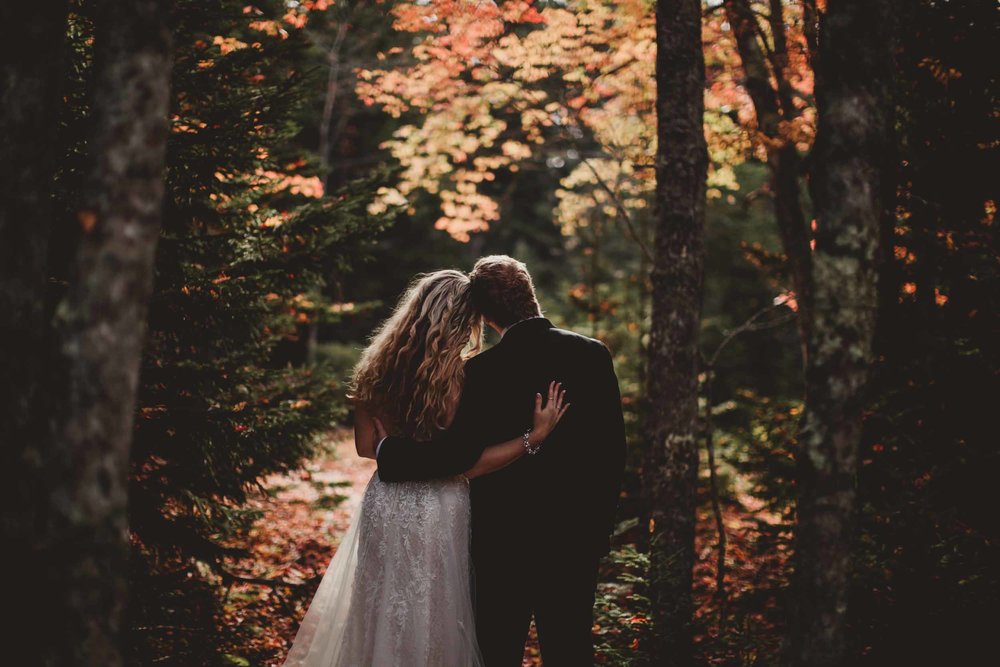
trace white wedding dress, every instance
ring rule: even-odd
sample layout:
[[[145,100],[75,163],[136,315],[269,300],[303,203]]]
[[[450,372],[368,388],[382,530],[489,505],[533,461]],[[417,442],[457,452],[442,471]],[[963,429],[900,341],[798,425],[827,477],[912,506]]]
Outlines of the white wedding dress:
[[[471,588],[469,482],[464,478],[421,482],[383,483],[376,472],[368,484],[361,504],[323,578],[296,635],[283,667],[482,667],[483,663],[476,641]]]

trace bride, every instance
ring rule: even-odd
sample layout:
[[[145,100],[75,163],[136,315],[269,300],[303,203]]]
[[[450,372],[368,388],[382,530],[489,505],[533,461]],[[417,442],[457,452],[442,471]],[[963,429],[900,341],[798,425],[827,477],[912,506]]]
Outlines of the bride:
[[[526,453],[522,437],[488,447],[472,468],[458,478],[421,482],[384,483],[376,472],[369,481],[361,504],[323,578],[294,639],[284,667],[480,667],[484,664],[476,642],[469,549],[470,516],[469,479],[504,467]],[[462,388],[464,360],[481,348],[482,320],[472,307],[469,278],[459,271],[443,270],[418,278],[401,298],[392,315],[377,330],[354,371],[351,397],[355,404],[355,438],[358,455],[375,459],[375,419],[383,422],[390,431],[425,440],[451,423]],[[560,385],[552,382],[546,404],[537,394],[530,440],[536,446],[551,432],[567,408]]]

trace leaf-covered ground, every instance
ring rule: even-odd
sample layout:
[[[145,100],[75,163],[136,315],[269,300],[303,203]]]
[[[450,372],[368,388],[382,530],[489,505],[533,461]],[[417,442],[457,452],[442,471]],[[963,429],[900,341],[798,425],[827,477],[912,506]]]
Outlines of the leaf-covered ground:
[[[333,432],[328,438],[323,451],[302,470],[286,475],[273,475],[262,481],[267,494],[251,503],[264,514],[250,535],[251,556],[238,563],[236,569],[241,575],[258,581],[235,584],[229,589],[225,605],[224,652],[233,665],[281,665],[312,596],[349,523],[375,467],[374,462],[357,457],[349,432]],[[524,666],[539,665],[537,643],[533,640],[526,648]],[[296,586],[268,585],[263,580],[279,580]]]
[[[693,575],[693,591],[696,608],[694,621],[696,653],[705,664],[722,667],[762,664],[769,664],[777,655],[783,630],[784,611],[781,606],[786,591],[791,534],[778,515],[766,510],[761,502],[749,495],[737,494],[735,498],[725,499],[720,506],[727,539],[726,557],[725,600],[720,600],[717,591],[718,534],[714,516],[707,498],[698,510],[695,541],[696,559]]]
[[[281,665],[308,604],[351,519],[375,467],[373,462],[356,456],[349,432],[331,432],[321,453],[302,470],[286,475],[274,475],[263,480],[262,493],[251,504],[264,514],[244,544],[252,553],[232,569],[248,580],[227,588],[220,637],[228,663],[250,667]],[[787,555],[777,534],[782,532],[774,517],[766,512],[751,498],[745,496],[722,505],[729,544],[727,552],[727,621],[720,635],[719,601],[715,594],[716,536],[714,521],[706,501],[698,514],[697,559],[695,570],[696,638],[700,653],[716,665],[747,664],[775,653],[780,630],[775,621],[779,614],[775,604],[783,587]],[[541,663],[533,627],[523,662],[524,667],[537,667]],[[621,664],[602,655],[601,664]]]
[[[224,647],[233,664],[256,665],[281,665],[298,625],[323,574],[375,468],[374,462],[358,457],[346,432],[334,432],[329,435],[321,453],[302,470],[285,475],[272,475],[261,482],[267,494],[252,501],[252,506],[264,513],[249,537],[251,556],[238,563],[238,572],[249,577],[287,582],[295,586],[267,585],[259,581],[236,584],[229,591],[224,610],[225,640],[233,645]]]

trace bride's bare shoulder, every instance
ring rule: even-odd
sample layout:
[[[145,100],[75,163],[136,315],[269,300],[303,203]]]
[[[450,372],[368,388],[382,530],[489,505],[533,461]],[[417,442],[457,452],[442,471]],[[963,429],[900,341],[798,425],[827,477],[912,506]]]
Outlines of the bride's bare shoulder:
[[[354,411],[354,426],[356,450],[359,456],[366,458],[375,459],[375,428],[372,420],[379,416],[377,408],[365,402],[359,401],[353,401]]]

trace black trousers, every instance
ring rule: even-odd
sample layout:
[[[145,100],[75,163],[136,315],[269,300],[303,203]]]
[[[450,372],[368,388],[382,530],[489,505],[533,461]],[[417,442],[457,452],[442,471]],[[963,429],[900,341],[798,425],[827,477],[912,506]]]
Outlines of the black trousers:
[[[597,578],[598,557],[588,555],[584,549],[572,550],[563,545],[558,551],[558,556],[550,549],[527,548],[519,552],[501,548],[474,558],[477,637],[487,667],[520,667],[532,616],[535,620],[542,660],[544,667],[590,667],[593,663],[593,608]]]

